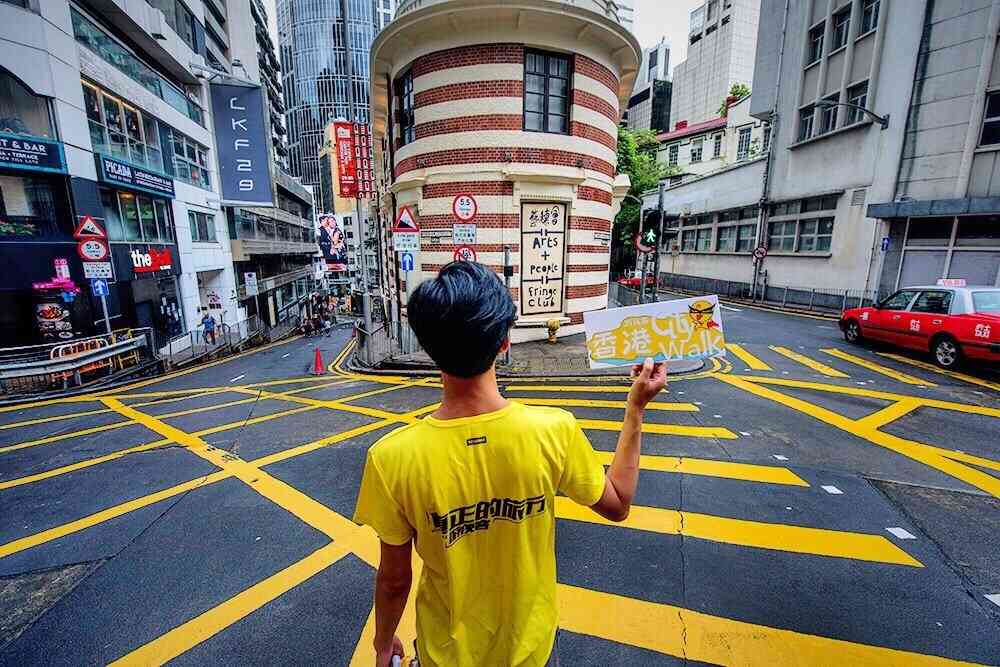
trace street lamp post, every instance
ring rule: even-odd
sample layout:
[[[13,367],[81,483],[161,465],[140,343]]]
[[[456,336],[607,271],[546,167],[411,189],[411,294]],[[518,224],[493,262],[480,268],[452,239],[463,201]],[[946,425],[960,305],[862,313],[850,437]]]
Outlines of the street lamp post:
[[[865,107],[853,103],[837,102],[830,100],[820,100],[815,103],[818,108],[831,108],[835,106],[843,106],[861,111],[881,126],[882,131],[887,130],[889,123],[889,114],[882,116]],[[879,233],[881,225],[876,223],[873,227],[873,234],[865,281],[860,298],[859,305],[863,305],[871,281]],[[872,167],[872,187],[875,181],[875,171],[878,167],[878,162],[882,147],[881,137],[876,141],[875,156]],[[877,299],[877,295],[873,295],[873,304]]]
[[[818,108],[829,108],[837,106],[843,106],[859,110],[872,118],[872,120],[880,125],[882,130],[887,130],[889,123],[889,115],[880,116],[869,109],[853,103],[845,102],[835,102],[831,100],[819,100],[814,104]]]

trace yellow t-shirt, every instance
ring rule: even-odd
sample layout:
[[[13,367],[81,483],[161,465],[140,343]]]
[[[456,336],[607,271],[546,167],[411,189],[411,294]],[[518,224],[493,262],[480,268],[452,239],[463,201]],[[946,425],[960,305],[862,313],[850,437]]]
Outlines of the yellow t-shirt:
[[[456,667],[479,665],[532,667],[544,665],[552,649],[557,624],[554,497],[557,490],[586,507],[599,501],[605,485],[603,467],[571,412],[512,403],[497,412],[445,421],[429,417],[388,434],[369,449],[354,520],[373,527],[383,542],[400,546],[415,537],[415,546],[424,563],[416,599],[418,650],[422,665]]]

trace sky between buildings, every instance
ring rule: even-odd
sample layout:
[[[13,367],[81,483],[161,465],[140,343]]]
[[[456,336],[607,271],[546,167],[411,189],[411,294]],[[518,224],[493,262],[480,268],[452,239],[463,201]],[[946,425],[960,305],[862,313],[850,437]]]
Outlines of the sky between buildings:
[[[666,36],[671,46],[670,66],[671,72],[675,64],[684,60],[687,51],[688,19],[689,11],[702,4],[705,0],[635,0],[635,21],[634,32],[641,45],[645,48],[658,44],[661,38]],[[264,0],[264,4],[268,12],[271,36],[277,48],[276,0]]]

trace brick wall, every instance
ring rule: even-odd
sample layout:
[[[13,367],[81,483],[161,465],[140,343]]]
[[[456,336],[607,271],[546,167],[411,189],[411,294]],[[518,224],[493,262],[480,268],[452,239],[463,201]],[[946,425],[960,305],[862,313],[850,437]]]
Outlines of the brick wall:
[[[483,44],[458,47],[439,51],[417,58],[412,65],[412,76],[415,78],[432,72],[465,66],[485,64],[512,63],[524,63],[524,49],[522,45],[504,44]]]
[[[579,167],[599,172],[610,178],[614,173],[614,166],[610,163],[595,157],[574,152],[550,149],[503,147],[491,147],[487,148],[473,148],[431,152],[400,160],[396,166],[396,177],[419,168],[463,164],[512,162],[532,164],[544,164],[575,167]]]
[[[519,80],[496,80],[492,81],[479,81],[450,84],[428,89],[415,93],[414,98],[414,108],[420,108],[439,103],[467,99],[498,97],[523,97],[523,83]]]

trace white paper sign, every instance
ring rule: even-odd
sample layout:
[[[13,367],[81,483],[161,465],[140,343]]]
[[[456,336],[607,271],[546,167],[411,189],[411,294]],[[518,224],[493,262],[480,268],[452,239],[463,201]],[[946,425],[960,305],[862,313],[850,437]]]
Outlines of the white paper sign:
[[[477,229],[475,224],[461,223],[457,223],[453,225],[453,244],[476,244],[476,233]]]
[[[521,230],[521,315],[561,313],[563,308],[564,260],[566,245],[566,205],[561,203],[524,203],[522,207]]]
[[[111,262],[83,262],[84,276],[87,279],[113,279],[114,276]]]
[[[720,308],[717,295],[712,295],[583,313],[590,368],[602,368],[640,363],[648,356],[657,361],[692,360],[725,356],[725,345]]]
[[[414,252],[419,251],[420,245],[420,236],[419,232],[409,232],[393,231],[393,243],[395,252]]]

